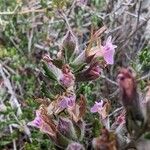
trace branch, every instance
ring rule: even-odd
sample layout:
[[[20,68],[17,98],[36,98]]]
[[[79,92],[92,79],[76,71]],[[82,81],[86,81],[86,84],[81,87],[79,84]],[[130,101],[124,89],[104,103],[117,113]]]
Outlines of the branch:
[[[13,15],[17,14],[21,15],[29,13],[34,13],[32,12],[37,13],[46,12],[46,9],[40,9],[36,10],[34,9],[30,9],[32,10],[27,10],[19,12],[14,11],[10,12],[0,12],[0,15]]]
[[[7,87],[8,91],[11,96],[9,100],[10,100],[11,107],[14,109],[17,109],[17,116],[21,116],[23,114],[19,103],[13,90],[10,80],[6,76],[3,70],[2,64],[0,64],[0,73],[4,81],[4,85]],[[24,131],[30,138],[30,131],[28,127],[27,128],[26,124],[24,120],[22,120],[21,124],[24,129]]]
[[[150,78],[150,71],[149,73],[138,79],[137,81],[146,80],[144,79]]]
[[[103,75],[101,75],[101,78],[105,79],[106,81],[110,82],[110,83],[115,85],[118,86],[118,83],[114,81]]]

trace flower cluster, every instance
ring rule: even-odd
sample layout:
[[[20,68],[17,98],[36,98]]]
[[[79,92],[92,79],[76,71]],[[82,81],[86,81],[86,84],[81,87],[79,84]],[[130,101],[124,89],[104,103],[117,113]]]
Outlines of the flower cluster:
[[[28,125],[40,129],[40,131],[49,135],[54,144],[63,149],[72,150],[80,149],[84,150],[86,146],[82,144],[86,134],[87,134],[86,125],[84,119],[87,109],[87,102],[86,97],[79,93],[77,95],[77,86],[79,82],[90,81],[98,79],[100,77],[101,73],[105,66],[114,63],[114,58],[115,50],[116,46],[112,44],[111,37],[106,40],[105,44],[92,47],[90,42],[88,48],[84,50],[80,53],[77,40],[75,36],[72,31],[68,31],[64,37],[62,43],[61,48],[58,53],[56,58],[53,58],[48,55],[43,55],[43,65],[44,75],[50,79],[50,84],[58,86],[55,92],[53,94],[51,89],[52,100],[48,100],[46,103],[42,103],[40,107],[36,112],[36,116],[34,120],[28,123]],[[99,122],[101,122],[103,126],[105,126],[109,111],[110,107],[110,102],[107,100],[102,100],[98,102],[96,101],[93,107],[90,109],[92,113],[99,113]],[[107,145],[111,145],[112,141],[107,140]],[[98,37],[101,30],[96,33]],[[113,142],[113,146],[115,147],[115,142]],[[91,41],[94,42],[93,38]],[[104,131],[109,130],[108,128]],[[58,93],[56,96],[56,91]],[[81,2],[82,3],[86,1]]]

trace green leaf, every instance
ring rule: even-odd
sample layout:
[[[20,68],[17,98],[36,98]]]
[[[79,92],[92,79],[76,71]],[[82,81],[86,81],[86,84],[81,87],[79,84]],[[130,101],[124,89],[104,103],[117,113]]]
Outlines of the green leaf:
[[[93,123],[93,135],[94,137],[98,137],[100,135],[102,126],[98,119],[95,118],[95,119]]]
[[[63,61],[59,59],[54,59],[53,62],[53,64],[57,67],[61,69],[63,65]]]
[[[4,141],[4,140],[0,142],[0,146],[4,146],[9,144],[13,141]]]
[[[55,76],[53,72],[52,73],[45,62],[43,62],[43,68],[45,72],[45,74],[48,78],[53,80],[56,81],[57,81],[57,77]]]
[[[150,132],[149,132],[145,134],[144,137],[146,139],[150,140]]]
[[[66,148],[68,145],[68,143],[69,145],[72,141],[64,136],[59,132],[57,132],[57,137],[55,143],[58,147],[62,148]]]
[[[41,91],[43,92],[44,96],[45,96],[51,99],[55,99],[55,97],[52,93],[48,91],[46,85],[45,87],[46,84],[43,80],[41,87]]]
[[[79,65],[72,65],[74,68],[74,74],[75,74],[81,71],[85,68],[86,64],[87,63],[83,63]]]

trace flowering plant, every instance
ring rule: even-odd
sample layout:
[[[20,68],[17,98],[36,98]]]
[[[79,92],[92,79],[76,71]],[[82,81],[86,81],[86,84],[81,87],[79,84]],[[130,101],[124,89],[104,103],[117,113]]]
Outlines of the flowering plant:
[[[88,102],[87,97],[82,94],[78,92],[78,85],[82,82],[88,82],[100,78],[102,72],[107,65],[111,65],[114,63],[114,59],[115,49],[117,46],[112,44],[112,37],[108,37],[106,41],[102,42],[105,44],[97,44],[97,40],[101,41],[100,40],[100,36],[106,29],[104,26],[92,35],[88,45],[86,49],[82,51],[79,50],[77,39],[72,31],[68,31],[64,37],[60,51],[58,53],[56,58],[52,58],[51,56],[47,54],[43,56],[43,67],[44,75],[50,79],[50,83],[46,84],[57,85],[57,89],[49,94],[49,99],[40,99],[40,108],[36,112],[36,116],[34,120],[28,123],[28,125],[38,128],[42,132],[48,135],[55,145],[61,149],[74,150],[78,149],[82,150],[86,149],[91,148],[91,144],[94,149],[99,150],[103,149],[108,150],[115,150],[122,146],[121,140],[123,139],[124,134],[127,134],[127,130],[125,126],[127,117],[126,113],[122,113],[114,119],[110,118],[114,115],[108,113],[112,110],[111,109],[110,100],[105,99],[98,101],[95,100],[95,104],[93,106],[89,106],[87,102]],[[99,115],[99,119],[94,119],[90,121],[84,121],[88,118],[87,115],[88,113],[96,113]],[[128,111],[127,106],[123,112]],[[119,81],[120,85],[120,75],[118,75]],[[49,89],[52,91],[54,89]],[[121,130],[124,129],[124,132]]]

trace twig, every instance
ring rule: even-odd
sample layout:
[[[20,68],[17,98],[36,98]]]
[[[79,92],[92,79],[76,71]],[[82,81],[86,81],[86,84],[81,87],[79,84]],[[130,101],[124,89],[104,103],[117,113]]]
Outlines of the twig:
[[[118,86],[118,83],[114,81],[103,75],[101,75],[101,78],[106,79],[106,81],[110,82],[110,83],[115,85]]]
[[[116,90],[116,91],[109,95],[109,97],[110,99],[114,97],[119,93],[119,89]]]
[[[16,140],[13,138],[12,142],[13,140],[13,150],[17,150],[16,144]],[[13,132],[12,125],[10,123],[9,127],[11,135]],[[7,118],[10,120],[9,115]]]
[[[75,6],[76,0],[74,0],[70,8],[68,11],[67,15],[65,15],[65,18],[69,17],[73,9],[74,9],[74,6]],[[60,34],[62,32],[63,29],[60,30],[58,33],[57,37],[59,37],[60,36]],[[68,25],[68,19],[67,19],[67,25]],[[64,18],[63,19],[66,22],[66,20]],[[69,25],[70,26],[70,25]],[[58,38],[57,38],[58,39]]]
[[[110,117],[117,113],[123,109],[123,107],[121,107],[117,109],[107,116]]]
[[[45,47],[47,46],[41,45],[36,43],[35,45],[34,43],[34,47],[35,47],[42,50],[49,51],[49,47]]]
[[[138,13],[137,17],[137,21],[136,28],[138,27],[140,15],[141,11],[142,1],[140,0],[139,5],[138,12],[136,13]]]
[[[11,94],[11,98],[10,98],[12,106],[12,107],[17,108],[18,112],[18,115],[22,115],[22,111],[19,103],[16,97],[14,92],[13,91],[11,84],[8,78],[6,77],[1,64],[0,65],[0,74],[1,74],[4,81],[5,86],[8,88],[8,92]]]
[[[30,56],[31,53],[32,41],[33,37],[34,29],[33,26],[31,30],[29,30],[28,37],[28,52]],[[32,13],[32,24],[35,20],[34,17],[34,13]]]
[[[0,12],[0,15],[10,15],[21,14],[19,15],[30,13],[34,13],[32,12],[37,13],[46,12],[46,9],[40,9],[36,10],[34,9],[30,9],[32,10],[27,10],[19,12],[14,11],[12,12]]]
[[[148,78],[150,78],[150,71],[149,73],[142,77],[137,80],[138,81],[144,80]]]
[[[14,92],[10,81],[6,76],[3,70],[3,68],[1,64],[0,65],[0,74],[1,74],[4,81],[4,85],[7,87],[8,91],[10,94],[11,95],[10,100],[11,106],[13,109],[17,109],[17,115],[20,116],[22,115],[22,111],[19,103],[16,97]],[[29,137],[30,135],[30,131],[28,127],[26,125],[24,119],[22,122],[23,129],[24,127],[24,131]]]
[[[136,29],[131,32],[127,38],[123,41],[125,43],[119,47],[119,50],[123,48],[127,45],[128,42],[135,33],[144,25],[150,20],[150,17],[148,17],[145,21],[140,24]]]
[[[137,18],[139,16],[128,11],[125,11],[127,14]],[[140,20],[146,21],[145,20],[145,18],[140,16],[139,19]]]

